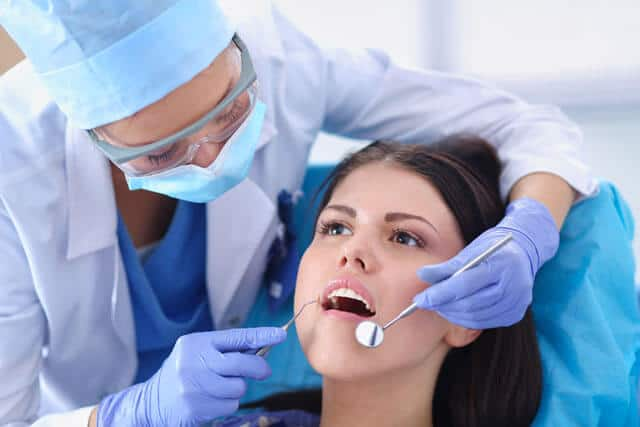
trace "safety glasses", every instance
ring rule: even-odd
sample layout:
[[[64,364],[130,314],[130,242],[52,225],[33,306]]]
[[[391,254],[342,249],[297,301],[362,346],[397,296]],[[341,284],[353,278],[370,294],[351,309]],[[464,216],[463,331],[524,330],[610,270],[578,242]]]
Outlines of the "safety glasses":
[[[155,142],[137,147],[123,147],[114,145],[106,141],[94,130],[87,131],[91,139],[105,155],[109,159],[127,174],[134,176],[143,176],[156,174],[181,165],[189,163],[193,158],[198,148],[204,143],[221,143],[227,140],[243,123],[255,105],[256,93],[256,74],[248,51],[245,45],[238,36],[234,34],[233,41],[240,50],[241,60],[241,71],[239,79],[235,86],[218,105],[201,118],[189,126],[167,137]],[[212,125],[222,114],[226,117],[231,117],[231,122],[225,125],[223,129],[208,133],[203,137],[189,142],[189,137]]]

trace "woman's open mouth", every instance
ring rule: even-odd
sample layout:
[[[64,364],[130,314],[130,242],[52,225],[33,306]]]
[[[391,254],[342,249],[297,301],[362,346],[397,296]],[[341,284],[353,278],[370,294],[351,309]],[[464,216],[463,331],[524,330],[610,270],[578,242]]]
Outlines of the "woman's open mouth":
[[[340,279],[330,282],[322,294],[321,303],[322,308],[326,311],[331,310],[335,310],[353,314],[362,317],[370,317],[374,316],[376,312],[372,297],[362,284],[352,279]]]

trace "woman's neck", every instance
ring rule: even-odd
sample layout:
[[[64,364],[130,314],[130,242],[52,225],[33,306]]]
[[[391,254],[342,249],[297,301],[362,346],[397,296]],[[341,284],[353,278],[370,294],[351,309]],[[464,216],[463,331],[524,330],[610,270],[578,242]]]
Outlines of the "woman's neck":
[[[409,427],[432,427],[432,403],[436,380],[442,361],[419,368],[408,370],[401,373],[392,373],[353,381],[324,378],[323,385],[321,423],[320,427],[398,426]]]

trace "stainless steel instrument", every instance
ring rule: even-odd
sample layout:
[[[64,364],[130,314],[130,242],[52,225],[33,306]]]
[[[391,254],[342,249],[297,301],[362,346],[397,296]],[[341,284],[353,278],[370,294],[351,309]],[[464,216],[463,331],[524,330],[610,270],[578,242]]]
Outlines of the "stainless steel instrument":
[[[383,327],[372,321],[364,321],[359,323],[355,331],[356,340],[365,347],[374,348],[380,345],[384,339],[384,331],[401,319],[406,317],[413,313],[419,307],[413,303],[388,322]],[[453,277],[463,272],[476,266],[512,239],[512,235],[508,234],[462,267],[450,277]]]

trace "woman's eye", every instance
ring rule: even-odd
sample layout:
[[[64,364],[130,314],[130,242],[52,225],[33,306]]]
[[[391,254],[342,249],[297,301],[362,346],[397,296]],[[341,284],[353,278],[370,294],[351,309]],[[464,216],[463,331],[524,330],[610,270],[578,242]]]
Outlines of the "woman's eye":
[[[344,234],[349,231],[348,230],[344,225],[340,224],[334,224],[330,226],[329,230],[329,234],[332,235],[340,235]]]
[[[324,223],[320,225],[319,233],[329,235],[331,236],[348,235],[352,234],[351,230],[346,226],[342,224],[338,223]]]
[[[424,247],[423,241],[417,237],[415,237],[409,233],[404,231],[399,230],[394,232],[392,239],[396,243],[404,245],[415,247]]]

